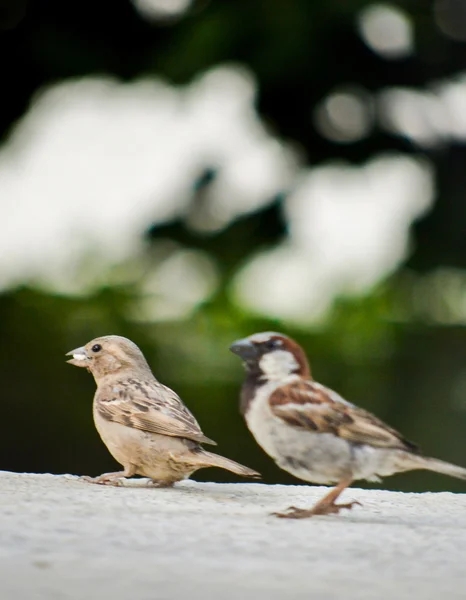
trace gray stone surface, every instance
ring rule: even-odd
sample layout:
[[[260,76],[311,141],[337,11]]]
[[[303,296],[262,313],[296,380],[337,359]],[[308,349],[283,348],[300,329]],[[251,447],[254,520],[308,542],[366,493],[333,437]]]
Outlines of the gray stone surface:
[[[280,520],[270,516],[270,512],[290,505],[309,506],[325,493],[325,488],[306,486],[269,486],[261,484],[222,484],[185,482],[172,489],[159,489],[137,486],[115,488],[92,485],[69,476],[4,473],[0,474],[0,600],[111,600],[234,599],[307,599],[334,598],[357,599],[461,599],[466,598],[466,495],[448,493],[405,494],[374,490],[349,489],[343,499],[357,499],[365,505],[337,516],[319,517],[303,521]]]

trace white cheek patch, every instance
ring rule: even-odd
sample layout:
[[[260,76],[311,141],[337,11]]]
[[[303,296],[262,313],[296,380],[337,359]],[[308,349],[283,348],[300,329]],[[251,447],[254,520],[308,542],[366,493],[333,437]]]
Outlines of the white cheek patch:
[[[269,379],[276,379],[289,375],[298,369],[299,365],[291,352],[283,350],[278,350],[264,354],[260,360],[259,364],[262,371]]]
[[[88,357],[84,354],[80,353],[75,353],[77,354],[73,354],[73,358],[77,360],[86,360],[87,358]]]

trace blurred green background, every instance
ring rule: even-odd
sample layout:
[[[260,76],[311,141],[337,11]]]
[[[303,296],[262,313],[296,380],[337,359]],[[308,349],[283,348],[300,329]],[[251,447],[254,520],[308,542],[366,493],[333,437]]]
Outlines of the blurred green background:
[[[178,391],[209,436],[219,441],[218,451],[262,472],[266,483],[297,483],[257,448],[236,407],[244,370],[227,348],[234,339],[262,330],[281,330],[305,345],[316,378],[392,424],[431,455],[466,465],[466,10],[459,0],[400,0],[389,4],[359,0],[109,0],[80,2],[5,0],[0,5],[2,76],[0,171],[0,376],[5,413],[0,425],[0,469],[96,475],[116,467],[93,427],[91,407],[95,384],[90,374],[65,364],[64,353],[100,335],[117,334],[131,338],[143,349],[158,379]],[[382,484],[390,489],[466,491],[465,483],[419,471],[388,479]],[[231,482],[233,476],[218,469],[198,472],[198,479]]]

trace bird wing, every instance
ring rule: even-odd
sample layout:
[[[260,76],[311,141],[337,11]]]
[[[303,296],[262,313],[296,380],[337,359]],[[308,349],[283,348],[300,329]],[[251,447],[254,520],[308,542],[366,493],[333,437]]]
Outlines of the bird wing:
[[[331,433],[341,438],[357,444],[367,444],[375,447],[397,449],[418,453],[419,449],[412,443],[404,438],[394,429],[390,427],[371,413],[348,402],[335,392],[310,379],[299,379],[278,388],[271,395],[269,401],[273,414],[288,424],[294,427],[316,433]]]
[[[96,394],[96,408],[102,418],[144,431],[175,437],[180,437],[190,439],[202,443],[217,444],[204,435],[197,421],[174,391],[156,381],[147,381],[131,379],[123,382],[119,381],[98,390]]]

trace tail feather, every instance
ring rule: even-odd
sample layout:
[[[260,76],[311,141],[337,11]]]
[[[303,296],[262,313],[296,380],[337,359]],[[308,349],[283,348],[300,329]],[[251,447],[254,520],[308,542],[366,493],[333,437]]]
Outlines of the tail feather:
[[[261,478],[261,474],[232,460],[216,454],[203,450],[201,455],[204,468],[209,466],[222,468],[241,476],[257,479]]]
[[[422,462],[420,463],[418,468],[425,469],[457,478],[459,479],[466,480],[466,468],[461,467],[438,459],[430,458],[423,458]]]

